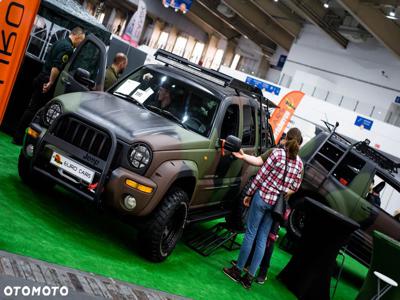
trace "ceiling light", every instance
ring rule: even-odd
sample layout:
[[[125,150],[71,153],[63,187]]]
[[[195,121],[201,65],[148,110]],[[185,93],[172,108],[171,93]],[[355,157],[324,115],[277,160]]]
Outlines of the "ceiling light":
[[[274,0],[274,2],[278,2],[280,0]]]
[[[329,7],[329,0],[326,0],[326,2],[325,0],[323,4],[324,8],[328,9]]]
[[[387,18],[396,20],[398,19],[396,15],[396,9],[395,7],[391,7],[393,8],[389,11],[388,15],[386,15]]]

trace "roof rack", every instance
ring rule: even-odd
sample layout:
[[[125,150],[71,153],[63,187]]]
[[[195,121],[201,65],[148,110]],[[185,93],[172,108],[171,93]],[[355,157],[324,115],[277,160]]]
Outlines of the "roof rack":
[[[359,152],[375,162],[382,168],[387,170],[391,173],[398,173],[398,168],[400,167],[400,163],[395,161],[388,157],[383,154],[377,150],[369,146],[370,141],[368,140],[364,140],[366,141],[362,141],[355,143],[354,148]]]
[[[326,121],[322,120],[325,124],[330,132],[328,139],[332,137],[336,139],[349,146],[378,164],[382,168],[392,173],[398,173],[398,168],[400,167],[400,163],[393,160],[370,146],[369,147],[370,142],[369,140],[361,141],[354,143],[348,140],[348,139],[336,132],[336,128],[340,125],[337,121],[335,125],[334,125]]]
[[[180,69],[196,75],[202,78],[219,85],[225,87],[230,87],[234,89],[237,93],[241,92],[249,96],[255,98],[260,98],[261,96],[263,101],[267,100],[263,96],[262,91],[257,87],[253,86],[227,75],[220,72],[203,67],[188,60],[187,59],[169,52],[162,49],[158,49],[154,55],[157,60],[163,62],[168,66],[169,65]]]

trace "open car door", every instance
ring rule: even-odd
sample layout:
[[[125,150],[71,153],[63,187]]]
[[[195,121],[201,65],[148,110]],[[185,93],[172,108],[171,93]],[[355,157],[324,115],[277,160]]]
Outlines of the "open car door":
[[[67,93],[94,90],[99,91],[103,90],[104,80],[106,65],[106,47],[104,43],[94,35],[90,34],[79,46],[76,50],[60,75],[57,82],[54,96]]]

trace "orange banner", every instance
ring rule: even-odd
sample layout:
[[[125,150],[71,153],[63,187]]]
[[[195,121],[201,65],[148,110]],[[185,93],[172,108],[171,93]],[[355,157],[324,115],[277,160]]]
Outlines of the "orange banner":
[[[33,23],[40,5],[40,0],[0,0],[0,123],[1,125],[11,92],[21,64],[25,55],[26,48]]]
[[[274,135],[275,141],[277,142],[279,141],[295,111],[302,99],[304,95],[304,93],[300,91],[292,91],[284,96],[280,102],[279,107],[275,109],[269,121],[272,127]]]

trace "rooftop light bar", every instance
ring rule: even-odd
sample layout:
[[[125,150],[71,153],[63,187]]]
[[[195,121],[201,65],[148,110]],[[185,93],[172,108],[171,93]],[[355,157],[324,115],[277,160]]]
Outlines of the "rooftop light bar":
[[[216,71],[204,68],[198,65],[193,63],[186,59],[182,57],[161,49],[159,49],[154,55],[157,60],[165,63],[166,64],[180,69],[196,75],[202,78],[215,83],[221,86],[227,86],[232,79],[231,77]]]

